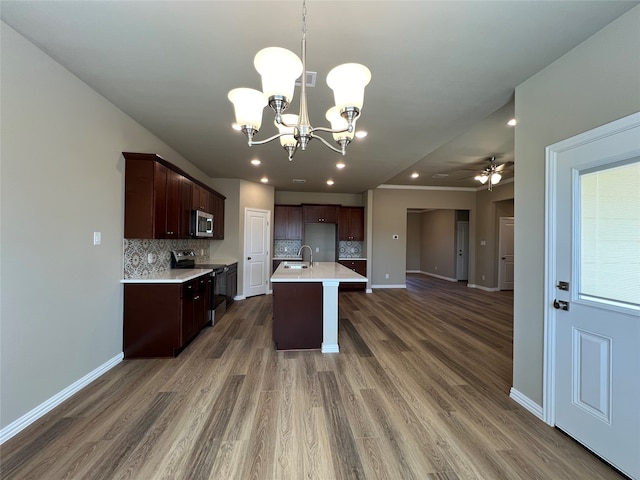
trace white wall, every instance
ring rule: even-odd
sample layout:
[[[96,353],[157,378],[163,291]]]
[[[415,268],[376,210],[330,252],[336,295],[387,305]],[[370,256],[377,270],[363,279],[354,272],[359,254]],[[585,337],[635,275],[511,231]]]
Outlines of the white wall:
[[[515,183],[515,280],[514,303],[514,360],[513,385],[515,390],[542,406],[543,345],[544,231],[544,175],[545,147],[561,140],[610,122],[640,110],[640,6],[634,8],[549,66],[516,88],[515,102],[518,125],[515,131],[515,153],[517,172]]]
[[[1,283],[0,336],[0,428],[4,428],[97,368],[118,357],[122,350],[122,272],[124,181],[124,161],[121,151],[155,152],[204,181],[208,180],[199,170],[8,26],[1,23],[1,180],[0,273]],[[102,231],[102,246],[92,246],[93,231]]]

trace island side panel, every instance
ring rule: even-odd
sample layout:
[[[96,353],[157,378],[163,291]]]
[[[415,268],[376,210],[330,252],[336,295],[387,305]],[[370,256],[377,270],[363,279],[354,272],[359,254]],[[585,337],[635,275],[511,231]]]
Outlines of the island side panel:
[[[320,349],[323,341],[323,286],[321,282],[273,282],[273,339],[278,350],[310,349]]]

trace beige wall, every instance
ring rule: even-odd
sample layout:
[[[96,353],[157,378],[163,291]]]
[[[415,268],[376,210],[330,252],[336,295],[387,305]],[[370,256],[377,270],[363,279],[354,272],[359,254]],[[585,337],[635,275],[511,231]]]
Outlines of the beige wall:
[[[434,210],[421,214],[421,262],[420,271],[455,280],[456,274],[456,210]]]
[[[542,406],[543,345],[544,233],[545,204],[544,167],[546,146],[636,112],[640,110],[640,6],[637,6],[521,85],[517,87],[515,101],[518,124],[515,135],[515,154],[517,169],[515,188],[515,279],[514,306],[514,360],[513,385],[515,390]]]
[[[174,151],[9,27],[1,23],[1,152],[1,244],[0,273],[2,282],[0,316],[0,427],[5,427],[93,371],[115,359],[122,353],[122,303],[124,176],[123,151],[158,153],[202,181],[208,182],[206,176]],[[94,230],[102,232],[102,245],[92,244]]]
[[[309,204],[334,204],[348,206],[365,206],[365,194],[350,194],[334,193],[312,192],[301,192],[277,191],[275,194],[275,204],[289,204],[294,205],[306,203]]]
[[[421,209],[437,209],[470,210],[470,239],[475,237],[475,212],[476,194],[475,190],[461,190],[457,191],[428,189],[378,188],[372,191],[371,207],[371,242],[369,248],[369,276],[372,286],[380,288],[405,285],[407,232],[407,210],[412,208]],[[469,282],[473,284],[474,272],[475,251],[470,241],[470,253]],[[398,239],[394,240],[392,235],[398,235]],[[385,278],[385,274],[389,274],[389,279]]]
[[[498,247],[499,217],[510,210],[506,203],[513,205],[514,191],[514,182],[502,183],[494,186],[492,192],[485,189],[478,191],[477,200],[477,233],[475,241],[477,255],[476,264],[476,283],[486,288],[498,288]],[[511,209],[511,216],[514,214]],[[485,279],[481,280],[483,275]]]

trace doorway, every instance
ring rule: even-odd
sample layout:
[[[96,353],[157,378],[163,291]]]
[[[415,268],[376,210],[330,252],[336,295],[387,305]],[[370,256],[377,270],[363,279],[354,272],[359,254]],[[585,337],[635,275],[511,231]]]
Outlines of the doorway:
[[[500,217],[499,222],[499,252],[498,286],[499,290],[514,290],[514,217]]]
[[[268,268],[269,260],[270,230],[270,211],[246,208],[245,211],[245,225],[244,272],[244,293],[246,298],[253,296],[266,294],[268,289],[268,281],[270,269]]]

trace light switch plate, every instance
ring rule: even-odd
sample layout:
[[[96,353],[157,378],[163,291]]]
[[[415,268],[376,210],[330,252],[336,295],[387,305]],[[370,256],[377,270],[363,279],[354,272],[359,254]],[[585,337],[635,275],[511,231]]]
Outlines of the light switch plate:
[[[93,232],[93,245],[101,245],[101,232]]]

